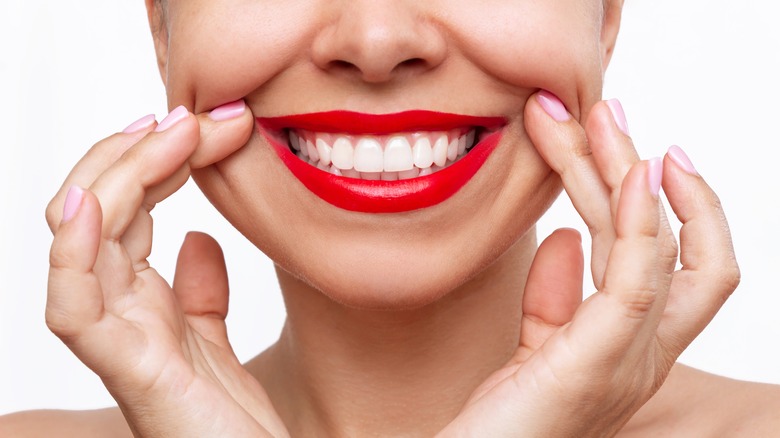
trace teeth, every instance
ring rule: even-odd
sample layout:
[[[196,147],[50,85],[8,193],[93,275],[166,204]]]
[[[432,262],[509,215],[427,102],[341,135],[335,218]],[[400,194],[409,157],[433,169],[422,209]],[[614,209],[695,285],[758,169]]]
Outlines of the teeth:
[[[420,137],[415,143],[412,152],[415,166],[420,169],[426,168],[432,165],[434,156],[430,141],[427,137]]]
[[[359,172],[354,169],[350,168],[351,169],[342,170],[342,175],[346,177],[360,179],[361,177],[360,172]]]
[[[306,146],[305,141],[302,137],[298,137],[298,141],[300,149],[300,153],[305,157],[307,158],[303,161],[307,160],[309,156],[308,149]]]
[[[408,140],[403,136],[393,136],[388,141],[384,149],[384,163],[383,168],[384,172],[393,172],[411,170],[415,165],[411,147]]]
[[[328,144],[325,139],[318,136],[315,143],[317,152],[319,156],[320,162],[327,166],[331,164],[331,158],[332,152],[331,148]]]
[[[433,146],[433,160],[436,165],[444,166],[447,160],[448,144],[447,135],[441,135],[436,141]]]
[[[460,159],[474,144],[477,130],[471,129],[466,132],[455,130],[447,132],[426,132],[402,133],[382,136],[370,135],[359,136],[291,130],[288,134],[290,147],[300,159],[326,172],[339,176],[369,180],[396,181],[426,176],[447,167]],[[480,140],[486,136],[486,132],[480,132],[479,136]]]
[[[289,138],[291,146],[292,146],[295,151],[301,151],[301,149],[298,138],[296,134],[292,132],[289,133]]]
[[[319,155],[316,148],[312,142],[311,140],[306,140],[306,149],[308,153],[309,158],[314,162],[320,161],[319,160]]]
[[[421,172],[420,168],[414,167],[412,169],[404,171],[398,172],[398,179],[401,180],[409,179],[418,177]]]
[[[450,142],[447,148],[446,154],[447,160],[454,161],[456,157],[457,159],[459,147],[459,142],[457,138],[453,138]],[[437,161],[436,165],[443,166],[445,165]]]
[[[461,136],[458,140],[458,151],[456,156],[464,154],[466,150],[466,136]]]
[[[350,141],[345,137],[339,136],[333,145],[331,157],[333,165],[340,169],[344,170],[353,169],[353,162],[354,152]]]
[[[354,155],[354,168],[361,172],[383,172],[384,156],[381,144],[374,138],[370,137],[364,137],[359,140],[355,148]]]
[[[397,172],[381,172],[381,180],[386,181],[395,181],[399,179],[399,173]]]
[[[466,136],[465,135],[465,140],[466,148],[470,148],[473,147],[476,133],[475,130],[469,130]]]

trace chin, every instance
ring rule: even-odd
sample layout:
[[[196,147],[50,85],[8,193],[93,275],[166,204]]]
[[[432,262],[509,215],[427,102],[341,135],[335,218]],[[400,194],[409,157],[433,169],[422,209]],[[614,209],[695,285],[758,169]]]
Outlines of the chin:
[[[299,258],[295,257],[287,260],[287,264],[277,265],[284,271],[335,302],[355,309],[394,311],[419,309],[441,300],[465,285],[478,282],[478,278],[507,253],[511,247],[529,237],[532,245],[535,241],[535,232],[532,222],[524,222],[504,229],[502,234],[494,233],[483,238],[465,233],[459,234],[451,230],[436,238],[424,240],[418,235],[416,241],[404,240],[392,235],[376,235],[374,239],[367,238],[316,244],[320,262],[313,263],[311,257],[306,257],[307,251],[301,251]],[[510,262],[513,270],[520,263]]]
[[[308,272],[304,274],[304,280],[332,300],[348,307],[369,310],[409,310],[426,306],[439,300],[478,272],[475,268],[465,269],[452,266],[441,266],[437,263],[412,267],[405,263],[388,263],[381,258],[376,258],[368,262],[355,260],[342,260],[350,267],[343,269],[327,270],[327,272]]]

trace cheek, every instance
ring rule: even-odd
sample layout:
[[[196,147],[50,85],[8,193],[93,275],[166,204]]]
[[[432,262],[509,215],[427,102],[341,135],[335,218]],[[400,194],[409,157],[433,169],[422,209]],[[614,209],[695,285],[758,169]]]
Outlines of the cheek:
[[[602,72],[600,40],[602,10],[599,1],[520,1],[464,2],[463,6],[444,18],[450,22],[449,28],[463,30],[456,35],[465,56],[492,76],[506,83],[512,89],[529,87],[545,89],[554,93],[562,99],[574,116],[579,118],[590,106],[600,99],[602,84]]]
[[[311,16],[307,13],[306,2],[296,1],[275,1],[261,2],[241,0],[214,1],[194,0],[172,0],[169,9],[169,55],[166,84],[169,107],[185,104],[197,113],[234,100],[242,98],[270,80],[306,52],[307,29],[317,28],[313,18],[297,18]]]

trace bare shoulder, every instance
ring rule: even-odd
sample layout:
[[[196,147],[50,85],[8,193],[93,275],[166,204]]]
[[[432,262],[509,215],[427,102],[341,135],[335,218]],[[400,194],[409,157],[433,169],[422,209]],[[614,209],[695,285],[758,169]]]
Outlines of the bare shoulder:
[[[768,384],[748,382],[731,379],[697,370],[683,365],[675,365],[666,382],[658,392],[636,415],[629,423],[620,436],[627,437],[661,436],[674,437],[733,437],[756,436],[780,436],[780,386]]]
[[[118,408],[109,408],[107,409],[80,411],[46,410],[27,411],[0,416],[0,437],[34,438],[41,437],[103,437],[132,437],[132,433]]]

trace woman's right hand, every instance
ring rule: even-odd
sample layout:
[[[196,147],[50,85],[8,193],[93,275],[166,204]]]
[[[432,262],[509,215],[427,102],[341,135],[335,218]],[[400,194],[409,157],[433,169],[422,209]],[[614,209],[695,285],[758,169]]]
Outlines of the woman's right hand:
[[[96,144],[73,170],[47,209],[47,220],[54,236],[51,252],[46,320],[49,327],[101,379],[118,403],[135,436],[285,436],[289,435],[260,384],[243,368],[229,344],[224,320],[228,309],[228,281],[222,253],[216,241],[204,234],[190,233],[182,246],[172,287],[146,262],[152,248],[152,208],[179,189],[187,180],[192,169],[208,166],[233,153],[247,142],[255,123],[251,113],[241,101],[195,116],[180,106],[158,125],[151,117]]]

